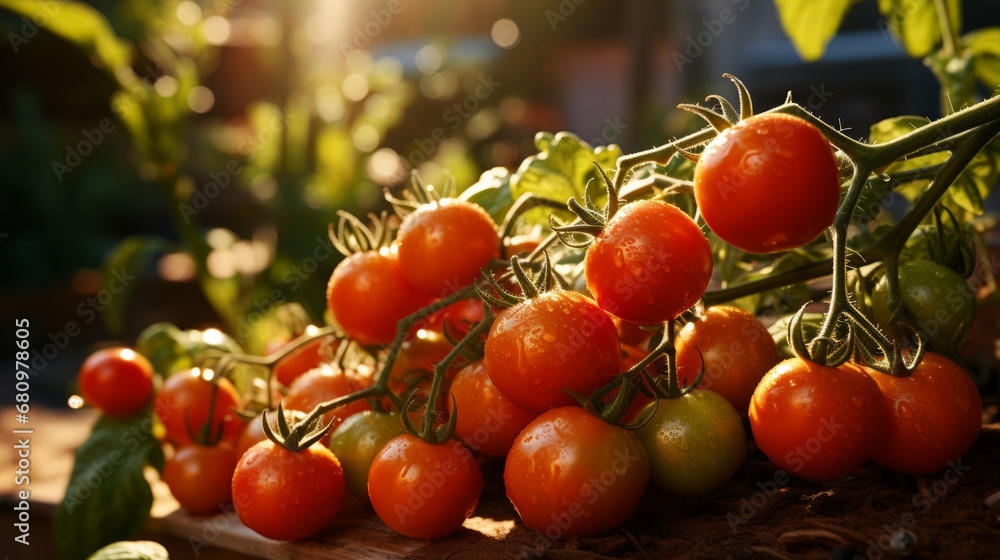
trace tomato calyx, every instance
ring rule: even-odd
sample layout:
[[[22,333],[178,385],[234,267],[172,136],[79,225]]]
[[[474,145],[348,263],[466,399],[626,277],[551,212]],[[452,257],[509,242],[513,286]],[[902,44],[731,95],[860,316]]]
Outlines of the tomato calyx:
[[[570,223],[563,223],[553,215],[549,215],[549,227],[558,235],[561,242],[568,246],[581,249],[586,249],[604,229],[609,221],[617,212],[621,203],[616,185],[599,165],[595,162],[598,171],[605,185],[607,200],[603,207],[598,207],[591,197],[588,189],[584,191],[584,200],[582,204],[574,197],[569,198],[566,205],[578,218]]]
[[[370,251],[377,251],[388,246],[391,240],[391,229],[388,225],[388,214],[384,212],[377,216],[368,214],[373,226],[370,227],[348,212],[338,209],[339,220],[336,229],[331,222],[328,226],[328,235],[331,242],[338,251],[346,257],[358,253]]]
[[[565,389],[580,405],[609,423],[631,429],[638,429],[645,425],[655,416],[656,405],[630,423],[622,423],[621,420],[632,404],[633,400],[641,393],[658,403],[660,399],[674,399],[681,398],[697,388],[705,374],[704,361],[700,361],[698,372],[693,382],[685,387],[680,386],[677,375],[675,340],[675,321],[670,321],[666,323],[659,341],[650,353],[606,385],[585,396],[571,390]],[[661,375],[651,376],[647,368],[659,361],[664,371]],[[614,390],[618,391],[610,403],[607,398]],[[700,359],[702,352],[696,349]]]
[[[536,297],[554,287],[556,283],[564,285],[552,268],[548,253],[543,251],[544,257],[533,279],[526,269],[525,264],[531,262],[516,256],[511,258],[509,271],[498,279],[488,272],[484,272],[483,276],[488,287],[483,286],[479,283],[474,284],[476,294],[486,303],[490,306],[497,309],[506,309],[532,298]],[[509,280],[508,273],[511,274],[521,293],[517,295],[502,285],[504,281]]]
[[[262,427],[265,436],[274,443],[292,452],[298,452],[308,448],[322,439],[330,429],[333,421],[325,423],[321,415],[309,422],[304,413],[298,411],[284,410],[280,401],[276,410],[278,431],[276,434],[272,429],[268,420],[266,411],[261,415]],[[293,421],[291,427],[288,422],[289,418]]]
[[[748,90],[743,82],[733,75],[726,73],[722,75],[733,82],[738,91],[740,107],[738,112],[728,100],[720,95],[709,95],[705,101],[716,101],[719,105],[719,111],[704,107],[697,104],[679,104],[678,108],[691,112],[702,118],[719,134],[741,120],[754,116],[753,111],[752,101]],[[697,161],[697,156],[679,147],[677,152],[690,160],[692,155]]]
[[[400,197],[395,197],[387,188],[384,193],[384,197],[392,206],[395,212],[400,218],[404,218],[409,214],[413,212],[423,205],[437,203],[444,199],[452,199],[458,196],[454,178],[449,176],[442,187],[437,187],[423,184],[417,171],[411,171],[409,187],[403,190]]]

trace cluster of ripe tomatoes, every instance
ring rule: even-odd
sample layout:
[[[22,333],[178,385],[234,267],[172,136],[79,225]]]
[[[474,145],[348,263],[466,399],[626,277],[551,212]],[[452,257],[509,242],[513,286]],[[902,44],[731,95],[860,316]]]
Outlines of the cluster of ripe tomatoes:
[[[572,201],[573,222],[550,221],[555,241],[537,239],[515,248],[505,244],[491,215],[462,197],[441,197],[430,188],[396,204],[401,219],[395,239],[385,240],[382,226],[370,231],[355,218],[345,218],[338,245],[355,251],[334,270],[327,292],[329,310],[342,335],[318,335],[272,366],[270,381],[280,389],[282,408],[249,422],[236,413],[246,403],[225,377],[208,379],[200,369],[170,375],[153,397],[153,370],[144,357],[125,348],[97,352],[81,368],[80,383],[86,400],[110,415],[128,415],[152,404],[173,449],[162,475],[179,502],[192,513],[211,512],[232,501],[243,523],[266,537],[299,540],[322,531],[342,511],[367,502],[390,528],[414,538],[441,538],[455,531],[476,508],[484,483],[478,462],[487,456],[503,459],[505,491],[525,525],[554,539],[600,534],[616,528],[631,515],[650,484],[675,495],[701,495],[724,483],[740,468],[747,451],[746,419],[757,446],[778,466],[806,479],[827,480],[850,475],[869,459],[903,473],[930,473],[944,468],[971,448],[980,430],[982,405],[977,389],[960,365],[929,351],[910,374],[896,377],[850,361],[832,368],[804,357],[782,357],[763,323],[740,307],[700,305],[713,274],[713,251],[699,222],[661,197],[622,201],[608,180],[609,200],[601,207]],[[693,194],[701,221],[723,241],[752,253],[771,253],[800,247],[814,240],[833,223],[840,199],[840,173],[833,149],[817,128],[793,115],[764,114],[743,119],[717,136],[702,151],[694,171]],[[582,261],[550,262],[546,249],[555,242],[584,251]],[[348,344],[375,358],[374,367],[358,366],[345,359]]]

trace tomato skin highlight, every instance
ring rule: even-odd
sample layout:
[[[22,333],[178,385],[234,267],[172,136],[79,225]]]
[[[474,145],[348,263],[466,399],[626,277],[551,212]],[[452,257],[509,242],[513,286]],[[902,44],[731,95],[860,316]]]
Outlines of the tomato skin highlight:
[[[403,535],[415,538],[432,539],[442,538],[451,534],[472,514],[478,504],[484,483],[479,467],[468,450],[457,441],[431,445],[408,433],[390,440],[372,462],[368,480],[368,492],[373,507],[381,520],[393,530]]]
[[[764,376],[751,399],[749,417],[755,441],[768,458],[782,469],[806,479],[829,480],[845,477],[855,472],[867,459],[882,436],[886,421],[882,397],[877,384],[858,366],[848,363],[834,369],[793,357],[778,364]]]
[[[101,349],[91,354],[83,363],[78,373],[78,384],[86,402],[112,417],[127,417],[140,411],[148,404],[153,393],[153,367],[145,357],[131,349],[123,347]]]
[[[525,525],[554,540],[561,540],[576,536],[594,536],[613,530],[624,522],[636,508],[648,485],[651,465],[644,448],[632,432],[609,424],[580,407],[562,407],[545,412],[529,424],[517,438],[508,456],[504,472],[504,480],[508,496]]]
[[[486,340],[484,361],[493,383],[502,395],[521,408],[536,413],[553,408],[575,404],[574,399],[562,389],[569,389],[587,395],[620,373],[620,345],[615,327],[610,317],[589,298],[579,293],[566,290],[553,290],[522,302],[500,312],[491,328]]]
[[[585,257],[585,276],[587,285],[601,309],[624,320],[639,324],[659,324],[675,318],[698,301],[705,292],[712,275],[713,266],[711,248],[707,239],[695,222],[677,207],[662,201],[648,200],[623,205],[589,247]]]
[[[708,390],[696,389],[677,399],[660,399],[654,413],[651,402],[639,413],[639,417],[652,413],[652,420],[634,432],[649,456],[651,468],[651,483],[658,488],[676,495],[695,496],[703,495],[730,479],[742,465],[746,454],[745,433],[742,422],[736,410],[722,395]]]
[[[784,114],[767,113],[746,118],[718,135],[701,154],[694,173],[694,188],[697,205],[709,228],[725,241],[747,252],[763,254],[788,250],[803,246],[815,239],[832,223],[839,203],[840,189],[839,171],[833,149],[817,128],[801,118]]]
[[[362,344],[388,344],[395,338],[397,321],[430,303],[431,299],[405,280],[401,273],[397,252],[387,249],[380,251],[370,251],[354,254],[339,263],[330,278],[327,289],[327,304],[334,318],[349,336]]]
[[[398,233],[399,257],[402,273],[407,280],[425,294],[437,298],[445,296],[473,282],[480,275],[482,268],[492,260],[499,257],[500,243],[494,221],[483,208],[475,204],[455,199],[445,198],[421,206],[403,220]]]
[[[962,457],[974,444],[980,432],[982,423],[982,403],[979,391],[966,371],[956,363],[938,354],[926,352],[918,367],[907,377],[896,377],[866,368],[866,372],[876,381],[882,393],[887,419],[885,434],[870,455],[874,461],[897,472],[921,475],[933,473],[944,469]]]
[[[221,506],[232,502],[231,482],[237,463],[237,457],[232,448],[225,444],[209,447],[192,444],[181,448],[165,463],[161,479],[168,485],[172,494],[189,513],[196,514],[219,512]]]
[[[154,413],[165,427],[167,439],[176,446],[181,447],[193,443],[188,426],[196,437],[208,419],[213,383],[185,372],[180,372],[169,377],[154,399]],[[245,423],[234,411],[242,406],[242,399],[236,389],[228,379],[222,378],[217,381],[218,390],[212,418],[212,435],[216,435],[221,425],[223,441],[234,441],[242,431]]]
[[[458,372],[451,384],[450,389],[458,406],[455,435],[471,449],[487,455],[502,457],[507,454],[517,436],[537,415],[514,404],[501,394],[490,379],[489,372],[481,360],[468,365]],[[452,405],[448,400],[449,411]]]
[[[681,387],[685,387],[695,380],[700,367],[704,366],[704,374],[698,388],[711,390],[725,397],[735,408],[742,418],[747,416],[750,400],[761,378],[781,360],[774,342],[766,328],[755,316],[747,311],[733,306],[717,306],[705,310],[703,316],[685,325],[677,334],[675,342],[678,376]]]
[[[340,511],[345,497],[345,485],[343,471],[337,458],[327,447],[317,444],[299,452],[288,451],[268,440],[259,443],[249,449],[238,462],[232,481],[232,492],[235,509],[243,524],[265,537],[277,540],[295,541],[317,534],[329,525]]]

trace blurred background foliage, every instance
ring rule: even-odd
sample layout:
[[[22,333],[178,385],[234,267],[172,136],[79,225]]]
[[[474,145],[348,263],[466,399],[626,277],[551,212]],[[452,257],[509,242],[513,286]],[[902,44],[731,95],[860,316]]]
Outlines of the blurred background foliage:
[[[790,90],[802,105],[862,138],[872,123],[897,114],[940,116],[938,83],[913,51],[941,41],[897,28],[922,17],[920,12],[895,20],[893,1],[778,0],[780,19],[771,0],[630,0],[622,3],[593,0],[353,0],[0,0],[0,76],[0,306],[5,317],[31,317],[40,383],[62,399],[78,365],[93,345],[112,338],[130,344],[146,325],[167,320],[184,329],[218,327],[258,352],[276,333],[271,316],[278,304],[298,302],[314,323],[324,322],[326,280],[340,257],[327,242],[326,229],[339,208],[358,213],[387,209],[382,190],[399,188],[415,168],[429,184],[454,181],[461,190],[476,182],[483,171],[500,166],[514,174],[513,188],[532,175],[515,174],[521,160],[559,145],[534,133],[569,130],[594,147],[618,144],[626,152],[647,148],[701,125],[674,105],[731,89],[720,77],[725,70],[743,78],[760,108],[779,104]],[[964,1],[959,15],[966,33],[1000,22],[1000,3]],[[485,182],[507,182],[506,173],[493,171]],[[989,35],[975,42],[991,56]]]

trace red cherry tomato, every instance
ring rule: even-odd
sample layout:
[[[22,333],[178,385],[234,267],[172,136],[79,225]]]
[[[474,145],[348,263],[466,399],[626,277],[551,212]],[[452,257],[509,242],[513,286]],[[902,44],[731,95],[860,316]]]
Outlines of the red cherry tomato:
[[[111,417],[125,417],[137,413],[149,403],[153,390],[152,376],[153,369],[147,358],[128,348],[117,347],[99,350],[90,355],[81,366],[78,376],[78,382],[85,401]]]
[[[189,513],[196,514],[220,512],[221,506],[232,502],[231,483],[238,459],[232,448],[225,444],[208,447],[195,444],[190,444],[179,449],[165,464],[161,478],[168,486],[172,494]]]
[[[455,199],[446,198],[421,206],[405,218],[400,226],[397,238],[399,245],[399,259],[404,277],[424,293],[435,298],[442,297],[470,284],[480,275],[482,268],[492,260],[499,257],[499,240],[493,220],[483,208],[475,204]]]
[[[601,309],[624,320],[640,324],[660,324],[673,319],[696,303],[705,292],[713,271],[712,254],[708,240],[694,221],[677,207],[662,201],[646,200],[626,204],[614,215],[587,250],[585,261],[585,274],[587,285]]]
[[[284,386],[290,386],[293,381],[308,371],[332,360],[340,343],[336,337],[330,335],[312,340],[277,362],[273,369],[273,374],[279,383]]]
[[[580,536],[593,536],[613,530],[624,522],[636,508],[646,489],[650,475],[650,464],[646,453],[636,436],[630,431],[607,423],[580,407],[561,407],[543,413],[526,427],[517,438],[507,458],[504,474],[506,493],[525,525],[554,540]]]
[[[517,436],[526,425],[534,419],[537,415],[514,404],[502,395],[492,382],[484,364],[481,360],[468,365],[459,372],[451,383],[450,388],[458,408],[455,435],[472,449],[488,455],[501,457],[506,455]],[[448,400],[448,407],[452,406]]]
[[[154,411],[157,417],[164,425],[167,439],[179,448],[192,443],[192,435],[197,437],[208,418],[214,384],[197,375],[198,370],[192,370],[192,374],[181,372],[170,376],[154,399]],[[224,378],[218,380],[216,400],[212,416],[211,435],[215,436],[221,428],[223,441],[232,441],[241,433],[245,422],[233,411],[242,407],[242,399],[231,382]]]
[[[751,397],[761,378],[780,361],[775,343],[764,325],[748,311],[733,306],[718,306],[707,309],[703,316],[689,323],[677,333],[675,342],[678,378],[681,386],[685,387],[695,380],[700,367],[704,367],[704,374],[698,388],[715,391],[727,399],[743,418],[747,415]]]
[[[981,430],[982,418],[982,401],[978,390],[968,374],[962,367],[942,356],[927,352],[915,370],[908,377],[896,377],[865,368],[881,389],[888,421],[885,434],[871,453],[871,458],[880,464],[901,473],[922,475],[940,471],[961,458],[974,444]]]
[[[495,387],[515,405],[533,412],[574,404],[575,400],[563,389],[570,389],[584,395],[607,383],[619,373],[620,357],[618,336],[610,317],[589,298],[579,293],[566,290],[554,290],[524,301],[500,312],[490,330],[485,345],[485,363]]]
[[[753,395],[749,410],[750,423],[758,447],[780,468],[807,479],[824,480],[837,479],[854,473],[871,454],[882,437],[886,420],[879,386],[858,366],[848,363],[834,369],[797,358],[791,358],[780,363],[764,376]]]
[[[361,390],[371,385],[371,380],[353,371],[345,371],[325,363],[318,368],[311,370],[293,382],[282,401],[284,409],[308,413],[321,403]],[[336,428],[343,420],[352,415],[370,409],[368,403],[363,400],[357,400],[327,412],[324,416],[324,422],[332,423],[332,428]],[[324,440],[329,442],[329,434]]]
[[[350,337],[362,344],[388,344],[395,338],[397,322],[429,303],[430,299],[402,277],[397,253],[391,250],[381,250],[354,254],[339,263],[331,276],[327,290],[328,307],[336,321]]]
[[[389,441],[372,462],[368,477],[368,490],[372,505],[381,520],[396,532],[413,538],[432,539],[442,538],[454,532],[474,511],[478,503],[484,483],[479,467],[468,450],[457,441],[440,444],[427,443],[410,434],[403,434]]]
[[[833,149],[818,129],[801,118],[789,114],[759,114],[745,119],[718,135],[703,151],[695,168],[694,187],[697,206],[710,229],[728,243],[751,253],[771,253],[800,247],[815,239],[833,222],[840,196],[840,176]]]
[[[317,534],[329,525],[340,511],[345,497],[345,482],[342,468],[337,458],[329,449],[318,443],[298,452],[289,451],[268,440],[257,444],[246,452],[237,464],[231,487],[235,509],[243,524],[265,537],[278,540],[295,541]]]

